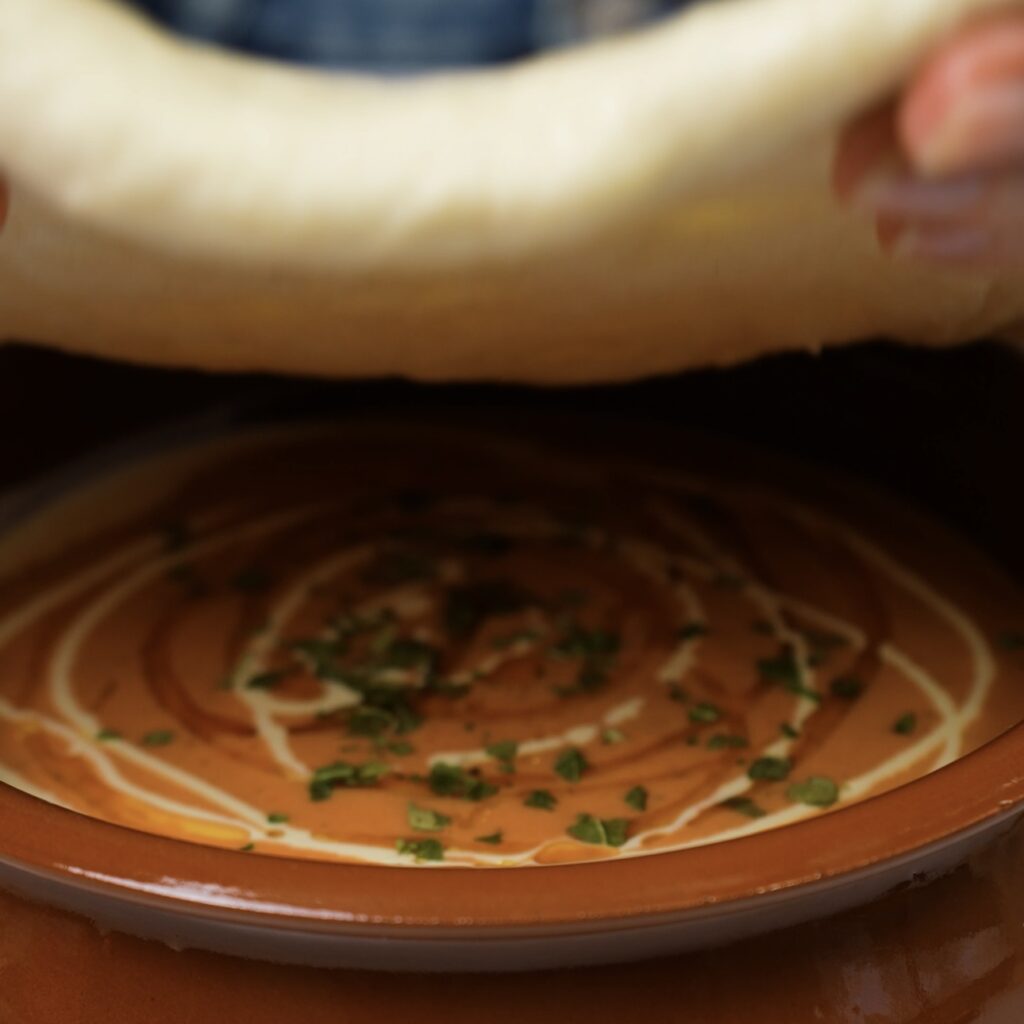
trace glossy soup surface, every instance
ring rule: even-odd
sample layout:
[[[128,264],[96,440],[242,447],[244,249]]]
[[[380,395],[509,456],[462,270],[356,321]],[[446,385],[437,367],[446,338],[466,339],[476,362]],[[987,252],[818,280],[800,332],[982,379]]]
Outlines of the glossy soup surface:
[[[1013,585],[961,540],[884,500],[760,456],[681,436],[654,453],[641,442],[571,440],[557,429],[536,429],[530,441],[414,424],[291,427],[218,440],[148,460],[65,497],[0,541],[0,779],[73,810],[141,830],[257,853],[403,865],[525,865],[645,854],[736,837],[821,814],[911,780],[970,751],[1024,718],[1024,602]]]

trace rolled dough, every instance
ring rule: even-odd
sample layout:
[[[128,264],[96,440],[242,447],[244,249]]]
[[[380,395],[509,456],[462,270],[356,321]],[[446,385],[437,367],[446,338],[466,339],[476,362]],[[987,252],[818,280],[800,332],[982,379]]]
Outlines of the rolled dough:
[[[13,186],[10,220],[0,239],[0,338],[32,340],[144,362],[351,376],[397,374],[424,379],[499,379],[546,383],[617,380],[708,364],[726,364],[776,349],[811,348],[879,334],[933,344],[1013,329],[1024,316],[1024,277],[944,273],[880,255],[869,222],[838,207],[827,188],[830,156],[838,130],[852,115],[888,95],[935,43],[964,20],[1022,0],[718,0],[631,35],[498,69],[395,80],[319,72],[239,57],[175,39],[114,0],[0,0],[0,165]]]

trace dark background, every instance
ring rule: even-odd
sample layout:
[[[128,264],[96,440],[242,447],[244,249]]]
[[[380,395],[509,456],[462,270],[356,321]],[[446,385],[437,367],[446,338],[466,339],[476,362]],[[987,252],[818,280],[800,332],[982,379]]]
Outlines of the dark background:
[[[876,481],[964,531],[1024,575],[1024,545],[1018,536],[1024,501],[1021,442],[1024,438],[1024,355],[990,342],[944,351],[928,351],[878,343],[815,355],[778,356],[730,371],[705,371],[624,386],[566,390],[541,390],[493,385],[425,386],[399,381],[325,382],[254,376],[222,376],[126,366],[20,346],[0,347],[0,489],[7,489],[110,442],[121,442],[141,432],[224,405],[287,406],[318,412],[417,406],[450,410],[477,406],[610,415],[698,428],[753,441]]]

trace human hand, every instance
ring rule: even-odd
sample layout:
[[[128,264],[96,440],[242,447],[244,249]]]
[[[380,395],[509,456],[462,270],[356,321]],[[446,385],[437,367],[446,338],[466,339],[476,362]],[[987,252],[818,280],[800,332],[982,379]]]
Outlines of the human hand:
[[[1024,267],[1024,13],[986,19],[957,34],[924,64],[896,102],[869,114],[848,128],[841,142],[835,168],[835,186],[840,197],[874,217],[883,249],[913,258],[966,267]]]

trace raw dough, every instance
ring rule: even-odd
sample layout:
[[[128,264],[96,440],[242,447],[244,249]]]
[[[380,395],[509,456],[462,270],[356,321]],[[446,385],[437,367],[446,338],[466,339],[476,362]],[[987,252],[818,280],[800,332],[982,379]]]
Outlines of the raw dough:
[[[0,239],[0,334],[148,362],[345,375],[398,374],[430,379],[494,378],[546,382],[623,379],[700,364],[725,364],[773,349],[816,346],[879,334],[938,344],[1011,328],[1024,311],[1020,279],[955,275],[893,261],[878,254],[869,223],[838,208],[827,190],[829,156],[836,131],[850,116],[890,92],[934,42],[967,17],[1020,4],[1014,0],[721,0],[632,35],[502,69],[393,81],[329,74],[236,57],[175,40],[113,0],[0,0],[0,163],[14,186],[10,223]]]

